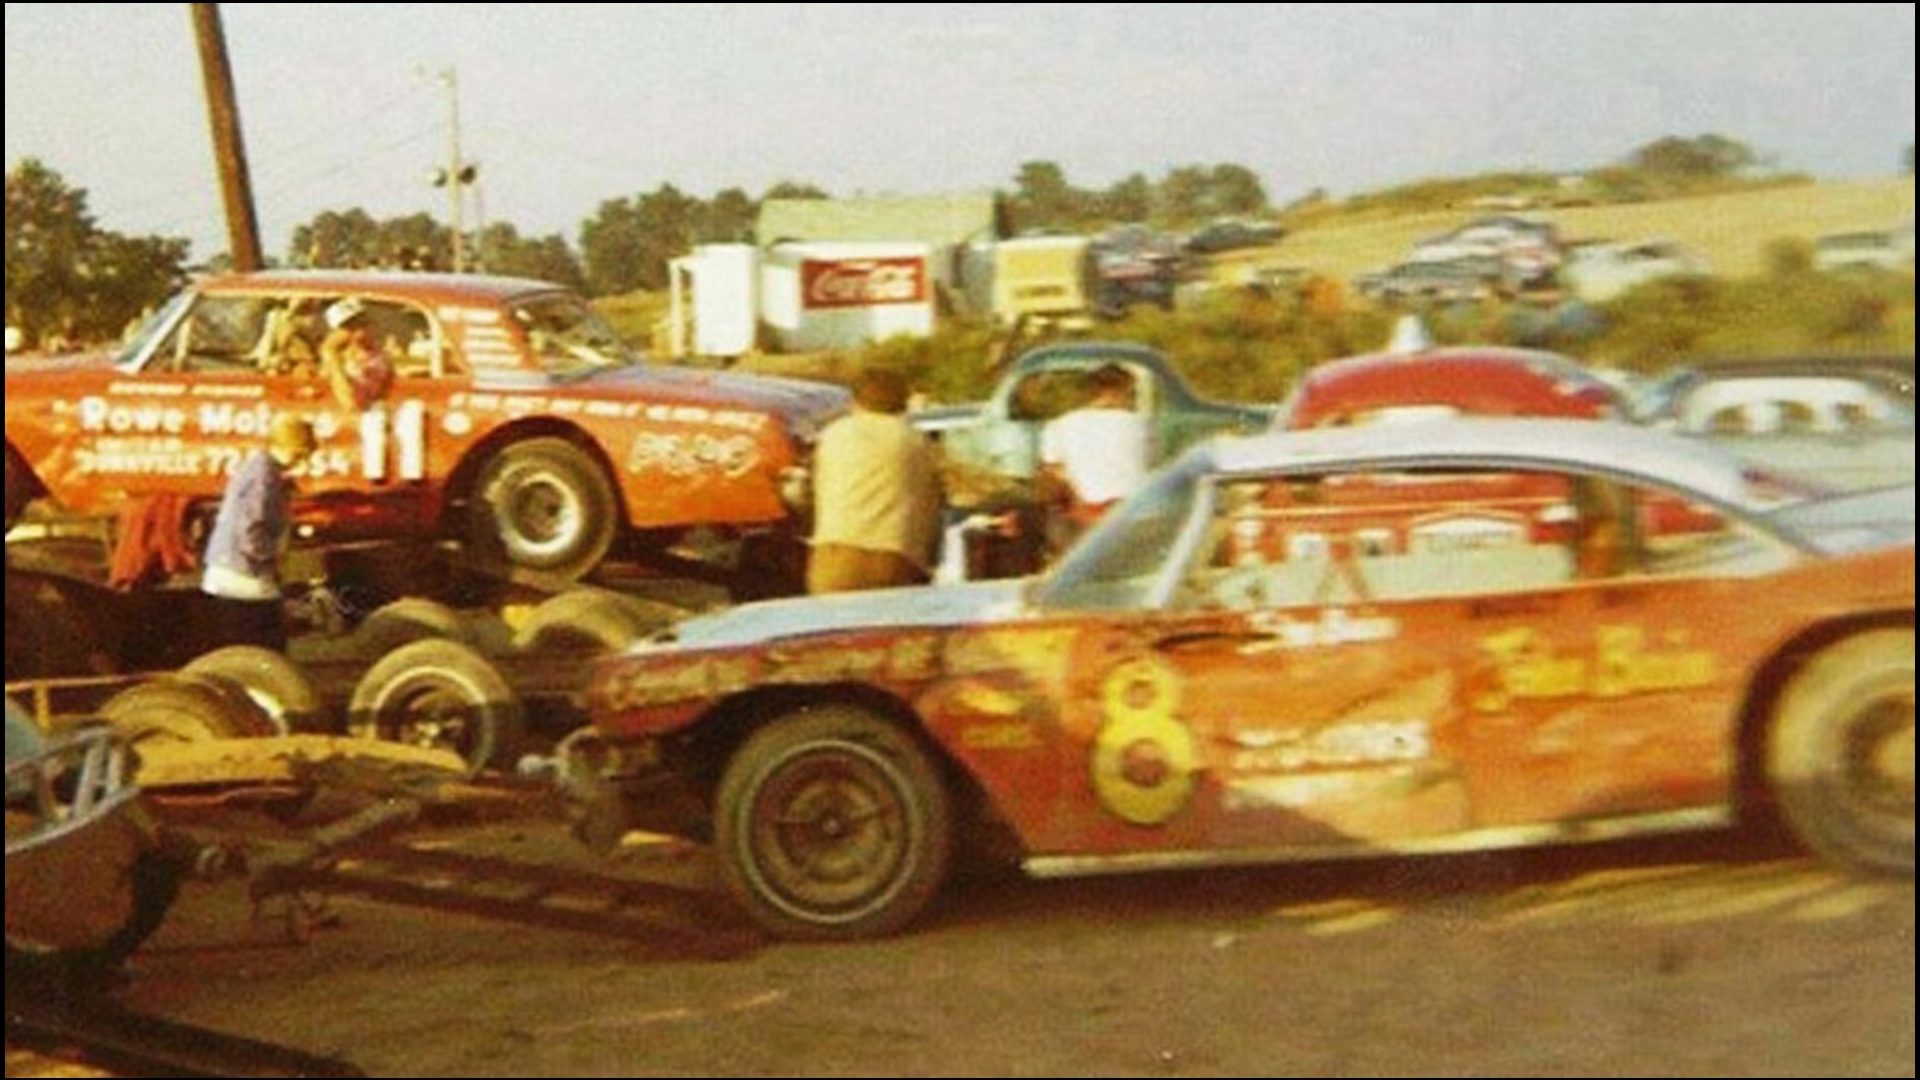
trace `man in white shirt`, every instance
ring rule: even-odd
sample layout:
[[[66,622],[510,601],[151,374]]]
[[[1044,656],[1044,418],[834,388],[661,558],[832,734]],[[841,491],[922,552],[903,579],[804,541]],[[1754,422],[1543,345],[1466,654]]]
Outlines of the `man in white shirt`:
[[[1112,363],[1088,374],[1088,403],[1053,420],[1042,432],[1040,454],[1043,473],[1065,490],[1065,532],[1076,535],[1097,521],[1111,507],[1140,488],[1148,474],[1152,439],[1147,420],[1137,411],[1135,379],[1124,367]]]

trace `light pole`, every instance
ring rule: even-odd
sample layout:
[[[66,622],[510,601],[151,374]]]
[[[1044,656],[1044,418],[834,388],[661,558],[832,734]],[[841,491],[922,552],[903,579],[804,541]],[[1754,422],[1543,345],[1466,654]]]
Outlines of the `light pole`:
[[[478,165],[464,161],[461,151],[457,69],[450,67],[440,72],[438,78],[447,91],[448,125],[447,164],[433,173],[433,185],[447,187],[449,196],[449,218],[451,230],[451,270],[457,274],[465,270],[464,245],[464,187],[477,181]]]

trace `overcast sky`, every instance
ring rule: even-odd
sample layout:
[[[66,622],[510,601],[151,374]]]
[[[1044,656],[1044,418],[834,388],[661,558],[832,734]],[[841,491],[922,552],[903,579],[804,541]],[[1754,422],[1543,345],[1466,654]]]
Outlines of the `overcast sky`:
[[[756,5],[222,4],[268,251],[284,255],[291,228],[322,210],[362,206],[379,216],[446,209],[426,177],[446,152],[446,98],[431,73],[457,68],[467,155],[481,162],[487,216],[576,241],[579,223],[602,202],[671,182],[700,195],[737,185],[756,195],[779,178],[807,179],[831,190],[916,193],[1004,186],[1023,160],[1055,159],[1084,187],[1186,163],[1240,162],[1257,170],[1278,202],[1320,185],[1344,193],[1423,176],[1509,167],[1580,168],[1607,162],[1660,135],[1717,132],[1745,140],[1789,167],[1834,177],[1893,173],[1914,136],[1915,4],[1080,4]],[[225,246],[187,4],[5,4],[7,165],[36,156],[88,191],[100,224],[119,231],[190,236],[201,259]]]

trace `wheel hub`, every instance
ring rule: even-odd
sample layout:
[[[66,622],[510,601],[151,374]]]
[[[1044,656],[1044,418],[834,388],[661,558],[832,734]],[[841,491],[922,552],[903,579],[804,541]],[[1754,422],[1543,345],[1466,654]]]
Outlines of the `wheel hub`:
[[[1887,696],[1868,705],[1854,720],[1848,741],[1847,779],[1849,788],[1865,801],[1886,810],[1911,814],[1914,807],[1914,704],[1911,692]]]

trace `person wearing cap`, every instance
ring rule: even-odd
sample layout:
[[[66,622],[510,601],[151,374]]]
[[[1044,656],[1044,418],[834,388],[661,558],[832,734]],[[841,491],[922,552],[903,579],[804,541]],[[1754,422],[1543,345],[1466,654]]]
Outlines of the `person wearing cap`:
[[[387,480],[388,434],[385,398],[396,377],[395,367],[369,325],[366,301],[352,295],[330,304],[323,315],[329,329],[320,349],[321,372],[340,408],[358,413],[364,479],[377,483]]]
[[[280,554],[290,529],[291,472],[305,463],[318,449],[313,425],[303,417],[282,412],[271,423],[267,447],[250,455],[228,480],[206,549],[202,591],[214,599],[217,624],[212,630],[219,644],[252,644],[283,650],[286,642],[279,569]]]
[[[333,303],[324,311],[328,332],[320,348],[321,371],[341,408],[362,412],[373,409],[383,401],[395,377],[394,367],[367,324],[365,301],[358,297],[347,297]]]

